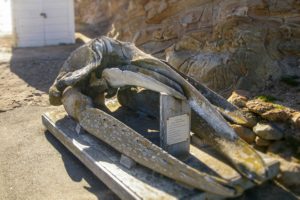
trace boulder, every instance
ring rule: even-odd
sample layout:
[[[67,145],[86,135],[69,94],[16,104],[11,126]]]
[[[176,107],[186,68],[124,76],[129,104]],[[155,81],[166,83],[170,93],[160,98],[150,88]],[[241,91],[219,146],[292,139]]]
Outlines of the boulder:
[[[288,120],[290,116],[289,114],[286,110],[277,108],[273,108],[275,109],[272,109],[266,112],[261,114],[262,117],[270,121],[284,121]]]
[[[300,112],[295,112],[292,114],[291,121],[292,123],[295,127],[300,128]]]
[[[266,147],[270,145],[271,143],[271,141],[267,140],[264,139],[258,136],[256,136],[255,140],[255,144],[259,147]]]
[[[279,156],[283,158],[289,159],[294,156],[296,152],[295,151],[290,144],[285,141],[281,140],[282,141],[276,141],[271,144],[268,148],[267,151],[269,154],[273,154]]]
[[[253,127],[253,130],[256,135],[263,139],[268,140],[279,140],[283,138],[283,133],[276,128],[270,124],[266,123],[257,123],[257,125]]]
[[[300,26],[295,26],[300,18],[300,8],[297,0],[278,1],[246,0],[242,1],[232,0],[187,0],[183,1],[175,0],[146,0],[140,1],[134,0],[112,1],[102,0],[75,0],[76,24],[87,24],[96,37],[109,31],[109,36],[125,41],[133,42],[141,49],[158,57],[165,59],[177,69],[203,83],[212,89],[227,95],[237,89],[246,89],[258,90],[271,85],[273,81],[279,80],[285,73],[296,74],[298,69],[300,34]]]
[[[242,90],[235,90],[237,91],[233,91],[231,95],[227,100],[231,103],[241,108],[245,107],[246,106],[246,102],[247,102],[250,95],[249,92]]]
[[[240,125],[234,124],[232,124],[230,125],[239,136],[240,137],[247,142],[247,143],[252,144],[255,140],[256,135],[255,134],[251,129],[244,127]]]
[[[242,111],[244,116],[247,120],[247,123],[243,125],[249,128],[252,128],[257,124],[258,120],[256,116],[246,108],[243,108]]]
[[[280,162],[280,174],[277,179],[281,183],[285,186],[289,187],[292,186],[300,186],[300,165],[299,163],[291,162],[281,158],[277,158]]]
[[[267,152],[270,153],[274,154],[278,154],[285,150],[286,149],[286,145],[287,145],[285,141],[279,140],[281,141],[276,141],[274,142],[268,147]]]
[[[270,121],[287,121],[290,117],[290,110],[287,108],[283,106],[276,104],[268,102],[265,102],[258,99],[253,99],[255,100],[251,100],[246,103],[246,107],[252,112],[257,114],[261,116],[261,117]]]
[[[260,100],[254,99],[255,100],[251,100],[246,103],[246,107],[252,112],[260,115],[273,109],[275,107],[270,103],[264,102]]]

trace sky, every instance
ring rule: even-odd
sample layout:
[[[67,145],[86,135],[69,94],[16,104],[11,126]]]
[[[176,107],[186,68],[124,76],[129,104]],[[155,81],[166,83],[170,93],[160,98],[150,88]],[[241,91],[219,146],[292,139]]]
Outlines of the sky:
[[[11,0],[0,0],[0,35],[4,35],[9,34],[12,32],[12,28],[11,11]]]

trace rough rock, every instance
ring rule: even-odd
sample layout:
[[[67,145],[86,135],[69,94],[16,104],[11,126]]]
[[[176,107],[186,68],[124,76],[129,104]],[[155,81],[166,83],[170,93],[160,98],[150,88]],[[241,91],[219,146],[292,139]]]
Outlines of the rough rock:
[[[256,116],[246,108],[243,108],[242,111],[244,115],[247,120],[247,124],[244,125],[248,127],[248,128],[252,128],[257,124],[258,120]]]
[[[271,144],[268,148],[267,151],[269,154],[273,154],[279,156],[283,158],[289,159],[294,156],[296,152],[293,149],[286,141],[280,140],[281,141],[276,141]]]
[[[267,140],[264,139],[258,136],[255,138],[255,144],[260,147],[265,147],[270,145],[271,143],[271,141]]]
[[[292,114],[291,121],[294,125],[295,127],[300,128],[300,112],[296,112]]]
[[[234,124],[232,124],[230,125],[239,136],[248,143],[251,144],[255,141],[255,138],[256,136],[254,132],[248,128],[244,127],[240,125]]]
[[[283,133],[281,132],[270,124],[264,123],[258,123],[257,125],[253,127],[253,130],[255,134],[263,139],[268,140],[281,140],[279,139],[283,138]]]
[[[237,91],[233,91],[231,95],[227,100],[231,103],[241,108],[245,107],[247,102],[250,95],[249,92],[241,90],[235,90]]]
[[[266,102],[256,99],[252,100],[251,100],[246,103],[247,108],[252,112],[258,114],[262,117],[270,121],[285,121],[289,119],[290,117],[290,113],[289,109],[286,108],[280,105],[279,105],[272,103]]]
[[[115,0],[105,1],[107,0],[75,0],[75,14],[76,28],[77,30],[86,34],[91,37],[95,37],[103,34],[107,34],[111,29],[114,17],[116,12],[122,9],[128,2],[128,0],[121,1]]]
[[[260,115],[268,111],[269,111],[275,107],[270,103],[264,102],[259,100],[253,99],[255,100],[251,100],[246,103],[246,107],[252,112]]]
[[[275,108],[262,114],[260,115],[264,118],[270,121],[284,121],[288,120],[290,116],[285,110],[277,108]]]
[[[279,176],[278,177],[278,181],[284,185],[285,186],[300,186],[300,163],[290,162],[281,158],[276,159],[280,161],[280,170],[281,172]]]
[[[268,148],[267,152],[269,153],[278,154],[283,151],[286,147],[286,145],[287,145],[285,141],[279,140],[281,141],[276,141],[271,144]]]
[[[280,1],[276,0],[246,0],[242,1],[232,0],[225,1],[219,0],[188,0],[184,1],[174,0],[146,0],[140,1],[134,0],[114,1],[99,0],[95,1],[89,0],[75,0],[77,23],[89,24],[90,29],[101,32],[104,23],[109,23],[110,31],[109,35],[122,40],[135,42],[138,47],[161,58],[166,59],[176,68],[197,80],[202,82],[212,89],[223,94],[229,94],[236,89],[248,89],[257,90],[269,86],[286,74],[293,75],[299,74],[300,27],[297,25],[300,18],[300,6],[299,1],[295,0]]]

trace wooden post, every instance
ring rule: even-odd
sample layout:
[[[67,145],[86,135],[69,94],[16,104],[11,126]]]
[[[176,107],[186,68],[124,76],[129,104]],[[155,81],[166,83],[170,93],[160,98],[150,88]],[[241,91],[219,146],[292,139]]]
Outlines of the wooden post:
[[[161,94],[160,97],[160,146],[169,153],[174,156],[180,159],[185,159],[189,155],[190,143],[190,127],[191,121],[190,123],[191,110],[187,102],[182,100],[176,99],[171,96],[165,94]]]

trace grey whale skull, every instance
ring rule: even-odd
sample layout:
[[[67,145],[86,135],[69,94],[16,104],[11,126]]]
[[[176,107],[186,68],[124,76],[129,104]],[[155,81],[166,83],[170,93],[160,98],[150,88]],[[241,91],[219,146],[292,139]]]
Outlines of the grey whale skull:
[[[265,164],[261,157],[245,142],[239,138],[223,117],[242,123],[246,120],[236,107],[231,105],[219,96],[204,86],[179,73],[166,63],[150,55],[143,52],[133,44],[119,41],[106,37],[101,37],[92,40],[88,43],[75,50],[65,62],[60,70],[59,74],[49,91],[49,97],[51,105],[59,105],[63,104],[67,112],[85,128],[92,134],[97,131],[87,119],[92,120],[101,124],[100,110],[94,107],[93,100],[97,98],[97,95],[106,92],[110,93],[116,89],[125,86],[138,86],[158,92],[163,92],[176,98],[183,99],[187,101],[195,114],[192,124],[192,131],[208,143],[212,144],[215,148],[227,157],[241,174],[250,179],[258,183],[262,182],[267,176],[267,172]],[[199,172],[198,175],[202,182],[195,187],[225,196],[233,196],[237,195],[237,190],[226,186],[226,181]],[[189,184],[189,180],[184,180],[174,176],[159,167],[152,167],[152,169],[172,178],[178,179]],[[144,163],[143,159],[139,160],[135,160],[151,168],[148,163]],[[110,142],[109,138],[97,135],[107,142]],[[117,147],[112,143],[111,145],[118,150],[122,150]],[[210,103],[210,101],[215,104],[215,106]],[[190,184],[194,185],[191,180]]]

